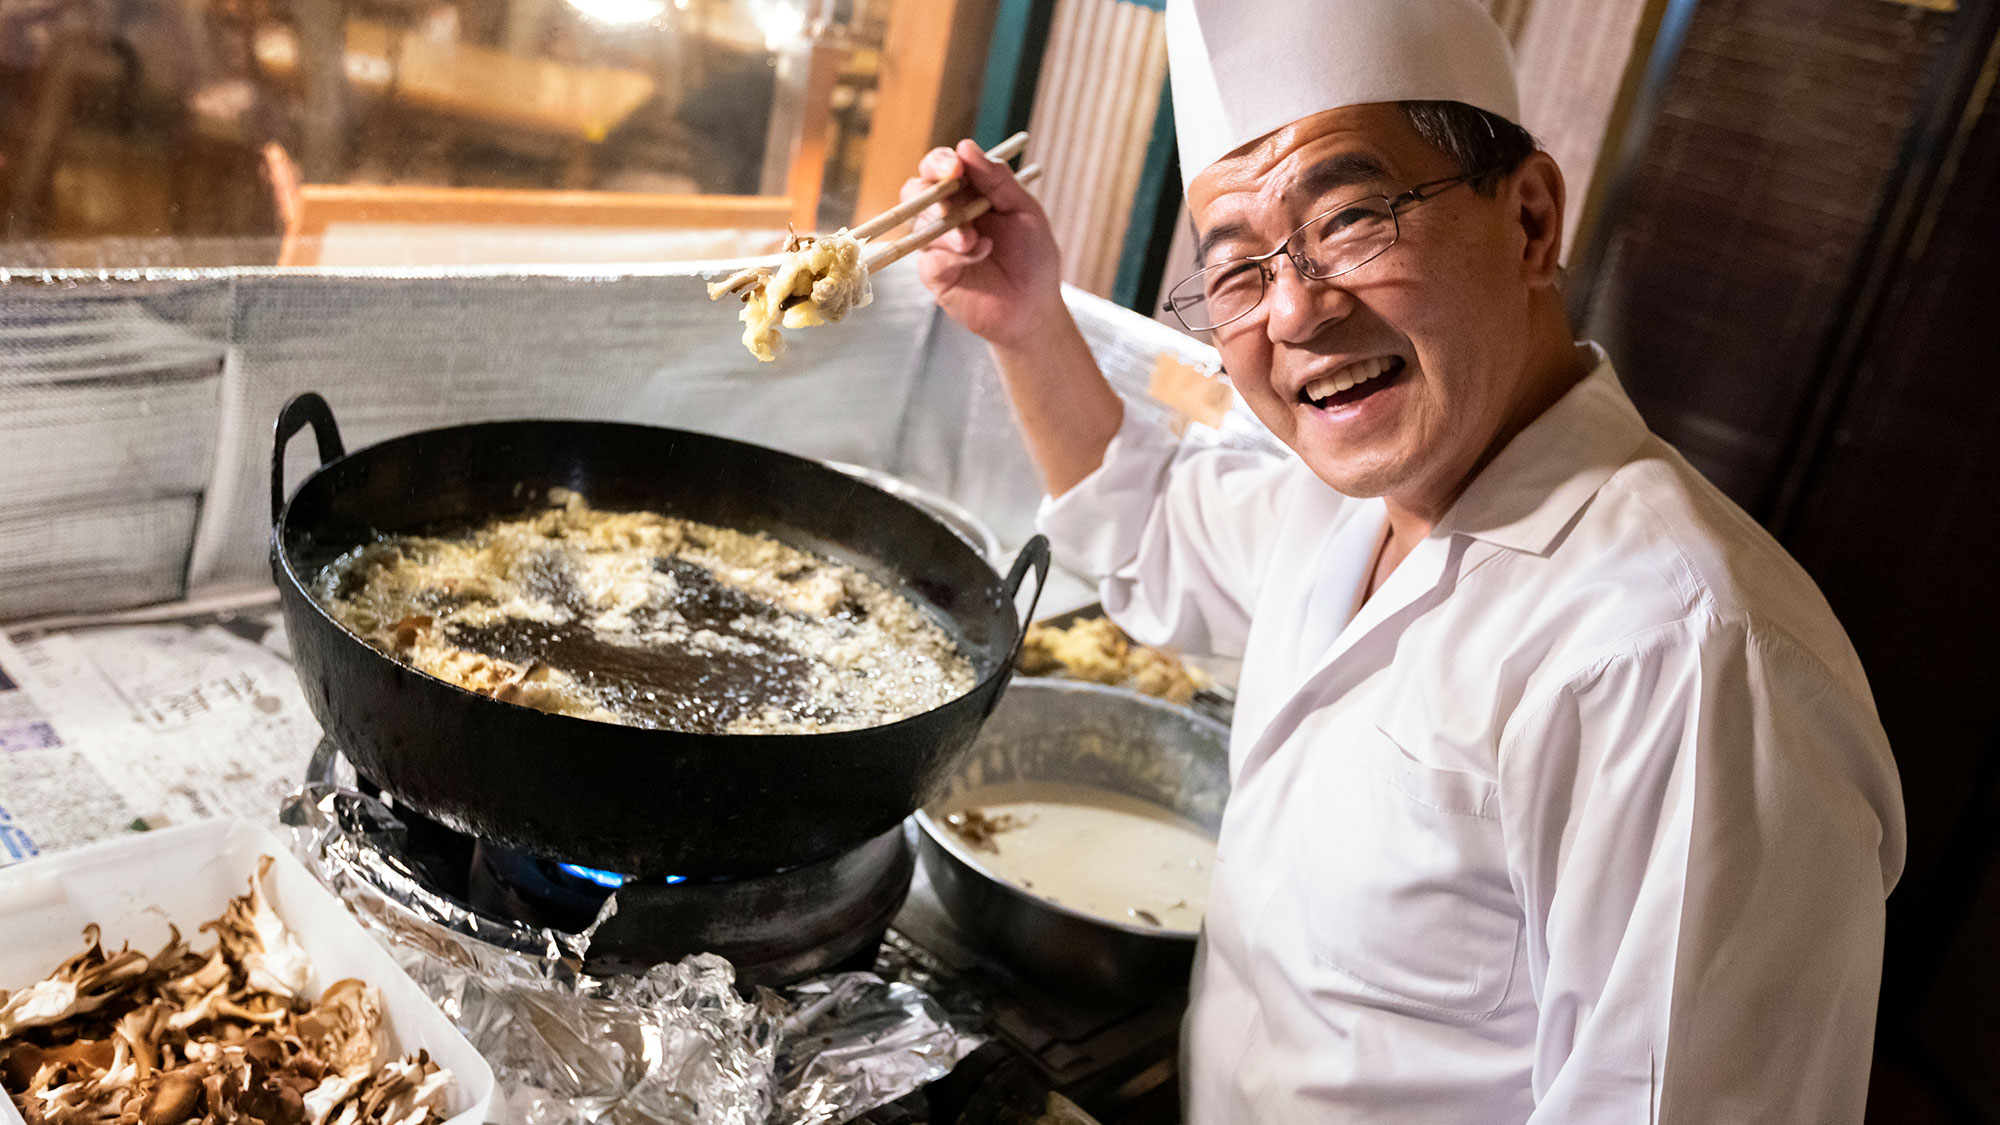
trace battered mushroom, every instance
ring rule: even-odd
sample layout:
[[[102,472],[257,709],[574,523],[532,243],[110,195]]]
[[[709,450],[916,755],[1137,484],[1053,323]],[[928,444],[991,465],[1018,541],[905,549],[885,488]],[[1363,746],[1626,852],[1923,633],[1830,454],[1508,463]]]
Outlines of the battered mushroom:
[[[937,706],[974,687],[973,665],[923,608],[856,567],[819,556],[766,534],[707,525],[655,512],[595,509],[573,490],[548,491],[546,508],[485,523],[452,537],[404,536],[355,549],[326,567],[313,582],[314,594],[341,625],[398,663],[505,703],[587,719],[698,732],[783,733],[849,729],[891,723]],[[441,603],[432,593],[478,574],[490,596],[477,602]]]
[[[1134,643],[1109,618],[1088,616],[1062,628],[1038,623],[1027,630],[1015,666],[1028,675],[1066,674],[1078,679],[1111,685],[1121,685],[1179,704],[1186,704],[1201,687],[1194,671],[1169,652]]]
[[[792,236],[785,249],[785,259],[774,269],[759,269],[755,280],[743,293],[744,308],[738,317],[746,326],[742,342],[759,361],[771,362],[783,351],[783,341],[777,327],[796,329],[839,321],[852,309],[865,306],[873,299],[866,268],[861,259],[861,243],[843,229],[830,236]],[[708,286],[712,301],[730,291],[733,278]]]

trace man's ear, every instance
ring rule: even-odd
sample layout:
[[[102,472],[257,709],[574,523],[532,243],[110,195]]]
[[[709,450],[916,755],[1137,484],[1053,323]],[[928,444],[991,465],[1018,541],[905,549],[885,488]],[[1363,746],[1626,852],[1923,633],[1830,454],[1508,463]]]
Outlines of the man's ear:
[[[1538,151],[1530,155],[1509,179],[1508,200],[1515,209],[1523,238],[1522,265],[1525,280],[1534,288],[1551,288],[1559,285],[1565,204],[1565,184],[1559,168],[1549,153]]]

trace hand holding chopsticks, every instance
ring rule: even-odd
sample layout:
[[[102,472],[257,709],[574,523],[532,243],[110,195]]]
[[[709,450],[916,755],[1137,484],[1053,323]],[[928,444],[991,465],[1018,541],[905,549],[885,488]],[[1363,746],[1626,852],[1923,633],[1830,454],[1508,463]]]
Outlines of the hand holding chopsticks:
[[[911,198],[856,227],[829,235],[791,235],[782,256],[773,264],[752,266],[707,287],[710,300],[740,292],[743,305],[738,317],[745,325],[743,344],[760,361],[775,360],[785,344],[779,330],[833,323],[873,299],[869,280],[875,272],[986,214],[993,206],[991,198],[976,190],[952,204],[962,185],[963,162],[955,175],[938,181]],[[935,205],[948,207],[936,221],[878,248],[868,243],[871,236],[883,235]],[[1002,163],[1025,147],[1026,133],[1018,133],[986,155],[989,160]],[[1017,182],[1029,183],[1040,174],[1040,166],[1031,166],[1018,173]]]
[[[938,221],[904,236],[878,249],[872,250],[864,259],[864,265],[872,273],[923,247],[947,231],[968,224],[991,209],[991,201],[983,195],[973,200],[948,210]],[[1042,169],[1037,163],[1021,170],[1016,176],[1016,181],[1023,184],[1031,183],[1040,176]]]
[[[924,192],[851,229],[850,233],[857,238],[868,239],[882,234],[915,217],[928,207],[943,200],[957,191],[962,183],[960,176],[952,176],[940,180]],[[1024,131],[1014,134],[986,153],[989,159],[1001,162],[1010,160],[1024,149],[1029,135]]]
[[[948,209],[937,221],[878,248],[869,246],[862,263],[867,271],[874,272],[925,246],[947,231],[968,224],[991,209],[990,201],[981,196]],[[850,229],[848,235],[863,241],[884,234],[958,192],[963,180],[956,176],[940,180],[928,190]],[[738,293],[769,273],[768,267],[746,267],[710,288],[711,299],[727,293]],[[991,159],[1002,162],[1015,156],[1027,145],[1028,133],[1018,131],[986,154]],[[1039,165],[1031,165],[1017,174],[1018,183],[1030,183],[1042,173]]]

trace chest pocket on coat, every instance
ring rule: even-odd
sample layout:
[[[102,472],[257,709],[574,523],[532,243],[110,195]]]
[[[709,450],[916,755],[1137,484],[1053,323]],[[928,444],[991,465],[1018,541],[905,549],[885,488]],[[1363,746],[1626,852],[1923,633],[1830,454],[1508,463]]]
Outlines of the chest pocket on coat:
[[[1357,740],[1316,754],[1306,776],[1323,813],[1297,821],[1296,874],[1303,890],[1307,945],[1312,961],[1363,1002],[1467,1018],[1486,1016],[1501,1007],[1512,984],[1524,927],[1508,876],[1495,784],[1468,773],[1435,768],[1415,759],[1383,731],[1370,727]]]

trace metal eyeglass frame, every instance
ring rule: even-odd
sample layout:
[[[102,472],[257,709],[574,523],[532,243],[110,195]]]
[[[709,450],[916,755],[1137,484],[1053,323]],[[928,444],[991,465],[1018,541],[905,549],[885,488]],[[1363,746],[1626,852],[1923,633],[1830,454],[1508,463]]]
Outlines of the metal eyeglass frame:
[[[1473,181],[1491,173],[1492,169],[1482,169],[1452,177],[1421,183],[1395,196],[1375,195],[1358,197],[1333,206],[1302,223],[1271,250],[1261,255],[1236,257],[1202,268],[1175,285],[1176,291],[1212,271],[1243,263],[1256,265],[1261,288],[1257,298],[1241,312],[1218,322],[1198,327],[1183,314],[1183,309],[1207,300],[1207,294],[1199,290],[1194,297],[1175,296],[1171,291],[1163,307],[1170,312],[1191,332],[1212,331],[1247,317],[1259,307],[1275,278],[1275,266],[1268,263],[1281,254],[1289,258],[1301,277],[1317,280],[1328,280],[1341,276],[1373,261],[1400,241],[1400,213],[1404,208],[1432,199],[1455,186]],[[1304,253],[1292,251],[1292,244],[1306,229],[1347,208],[1379,199],[1387,205],[1393,228],[1391,239],[1360,260],[1332,272],[1317,273]]]

